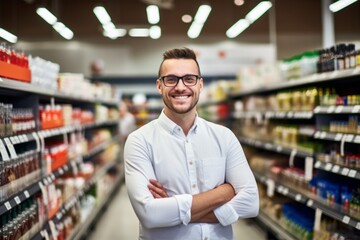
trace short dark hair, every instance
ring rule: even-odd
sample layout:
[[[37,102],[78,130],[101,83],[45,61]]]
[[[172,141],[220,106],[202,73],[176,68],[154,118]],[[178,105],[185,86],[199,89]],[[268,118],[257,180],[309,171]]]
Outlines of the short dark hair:
[[[162,66],[165,60],[174,59],[190,59],[194,60],[198,68],[199,74],[200,76],[201,74],[199,65],[197,61],[195,52],[191,49],[185,47],[183,48],[176,48],[165,51],[163,55],[163,60],[160,65],[158,75],[160,78],[160,74]]]

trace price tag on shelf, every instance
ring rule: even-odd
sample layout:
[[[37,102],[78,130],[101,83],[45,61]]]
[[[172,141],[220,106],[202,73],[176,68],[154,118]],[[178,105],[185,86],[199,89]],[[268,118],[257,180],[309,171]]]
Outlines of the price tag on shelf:
[[[51,233],[53,237],[53,239],[57,239],[58,233],[58,232],[54,223],[51,219],[49,222],[49,224]]]
[[[282,148],[283,149],[281,146],[277,146],[276,148],[277,152],[282,152]]]
[[[60,175],[63,175],[64,173],[64,171],[62,167],[61,168],[60,167],[58,171]]]
[[[288,188],[284,188],[283,191],[283,195],[287,196],[289,192],[289,189]]]
[[[63,216],[61,211],[57,212],[56,216],[59,221],[62,217]]]
[[[10,140],[12,144],[16,144],[15,138],[13,137],[9,137]]]
[[[334,139],[336,140],[334,141],[340,141],[342,138],[343,134],[339,133],[336,134]]]
[[[325,132],[321,132],[320,136],[318,137],[321,139],[325,139],[327,135],[327,133]]]
[[[342,220],[343,223],[348,224],[349,224],[350,220],[350,217],[346,215],[345,215]]]
[[[359,221],[356,225],[356,229],[359,229],[360,231],[360,223]]]
[[[312,179],[313,173],[313,161],[314,161],[313,157],[306,157],[305,160],[305,180],[309,180],[308,181]]]
[[[294,165],[294,160],[297,153],[297,149],[292,149],[289,159],[289,167],[293,167]]]
[[[321,222],[322,211],[320,209],[316,208],[315,215],[314,229],[315,231],[319,231],[320,230]]]
[[[282,185],[280,185],[277,187],[277,191],[280,193],[282,193],[284,188]]]
[[[65,171],[68,171],[69,169],[68,165],[65,165],[64,168]]]
[[[327,163],[325,166],[325,170],[328,171],[330,171],[333,165],[331,163]]]
[[[24,194],[27,199],[28,197],[29,199],[30,195],[27,189],[26,191],[25,189]]]
[[[342,175],[347,176],[349,172],[349,169],[347,168],[343,168],[341,172]]]
[[[360,135],[357,135],[353,141],[355,143],[360,144]]]
[[[296,194],[295,199],[296,201],[300,202],[302,198],[301,194]]]
[[[71,165],[73,170],[73,174],[76,175],[78,174],[78,168],[75,161],[71,161]]]
[[[353,134],[349,134],[347,135],[346,136],[346,140],[344,141],[351,142],[352,142],[354,138],[354,135]]]
[[[23,135],[24,141],[25,142],[29,141],[28,136],[25,134]]]
[[[334,165],[331,171],[334,173],[338,173],[340,169],[340,166],[336,165]]]
[[[337,106],[335,110],[335,113],[341,113],[343,110],[344,106]]]
[[[8,210],[10,210],[12,208],[10,202],[8,201],[4,203],[5,208]]]
[[[335,106],[329,106],[326,112],[329,113],[333,113],[335,109]]]
[[[314,168],[319,168],[321,165],[321,161],[317,161],[314,166],[316,167]]]
[[[51,173],[51,180],[54,181],[55,180],[55,176],[54,173]]]
[[[21,143],[21,141],[19,137],[20,136],[16,136],[14,137],[16,144]]]
[[[352,178],[356,178],[355,177],[357,173],[357,171],[353,169],[349,171],[348,176]]]
[[[318,132],[315,132],[314,138],[319,138],[321,133],[322,132],[316,131]]]
[[[49,235],[47,231],[48,230],[45,230],[41,231],[41,236],[46,240],[50,240]]]
[[[267,194],[269,197],[273,197],[275,188],[275,184],[273,180],[272,179],[268,179],[266,182],[267,188]]]
[[[13,145],[9,139],[10,138],[4,138],[5,143],[10,153],[11,158],[13,159],[17,158],[17,154]]]
[[[313,200],[311,199],[310,198],[307,202],[307,206],[310,207],[314,206],[313,205]]]
[[[357,105],[353,107],[352,112],[353,113],[359,113],[360,111],[360,105]]]
[[[3,80],[0,76],[0,82],[3,82]]]
[[[20,198],[17,196],[14,198],[14,202],[15,201],[18,206],[21,202]]]
[[[3,161],[8,161],[10,159],[7,151],[6,148],[1,139],[0,140],[0,150],[1,156]]]

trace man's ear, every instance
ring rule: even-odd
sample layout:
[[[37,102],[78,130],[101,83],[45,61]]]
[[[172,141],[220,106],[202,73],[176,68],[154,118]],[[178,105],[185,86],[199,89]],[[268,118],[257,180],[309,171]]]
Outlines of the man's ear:
[[[156,86],[159,93],[162,94],[162,87],[163,87],[160,80],[158,78],[156,81]]]

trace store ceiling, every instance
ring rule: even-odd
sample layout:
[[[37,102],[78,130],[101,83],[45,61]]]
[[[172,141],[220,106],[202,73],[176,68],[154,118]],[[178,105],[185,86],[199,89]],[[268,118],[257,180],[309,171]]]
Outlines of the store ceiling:
[[[148,27],[145,9],[149,1],[156,1],[172,5],[172,7],[160,9],[160,26],[162,30],[162,37],[185,37],[190,24],[181,22],[181,15],[186,14],[194,16],[199,5],[205,1],[184,0],[56,0],[1,0],[0,5],[0,27],[5,29],[18,36],[19,41],[55,41],[64,39],[57,33],[42,19],[36,13],[36,9],[40,6],[46,6],[54,15],[74,32],[74,40],[85,41],[116,41],[121,43],[125,39],[132,38],[128,36],[114,40],[103,37],[101,25],[93,13],[93,8],[98,5],[105,6],[116,26],[128,28],[133,27]],[[321,4],[321,0],[277,0],[273,9],[276,17],[275,26],[277,35],[290,35],[294,33],[301,34],[322,33]],[[228,28],[238,20],[246,15],[259,1],[255,0],[246,0],[242,6],[236,6],[233,0],[208,0],[205,2],[212,6],[212,11],[203,29],[199,39],[213,36],[226,38],[225,33]],[[335,14],[335,32],[341,34],[360,34],[360,1]],[[269,42],[269,13],[267,13],[236,38],[239,40],[249,38],[259,42]]]

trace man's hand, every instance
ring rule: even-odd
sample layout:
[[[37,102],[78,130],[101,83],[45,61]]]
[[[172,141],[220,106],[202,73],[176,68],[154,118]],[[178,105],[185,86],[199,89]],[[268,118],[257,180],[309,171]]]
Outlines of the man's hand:
[[[154,179],[150,179],[149,181],[151,183],[147,186],[154,198],[165,198],[170,197],[167,194],[166,190],[163,185],[158,182],[158,181]]]

